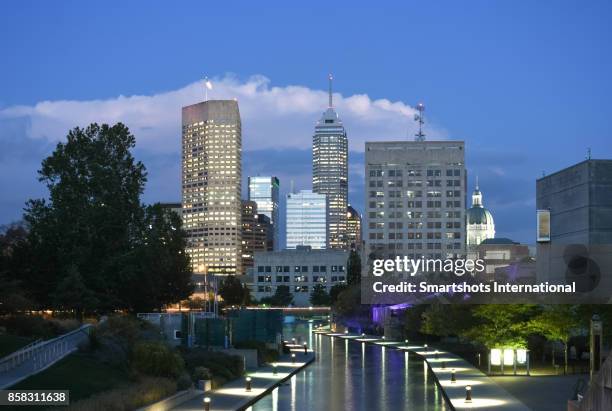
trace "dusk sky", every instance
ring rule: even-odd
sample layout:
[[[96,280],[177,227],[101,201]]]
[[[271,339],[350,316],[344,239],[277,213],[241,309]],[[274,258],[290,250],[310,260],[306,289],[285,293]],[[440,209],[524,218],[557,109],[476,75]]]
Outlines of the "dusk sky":
[[[535,232],[535,178],[584,160],[589,147],[594,158],[612,158],[612,1],[489,1],[311,2],[289,7],[286,2],[199,2],[111,1],[87,2],[2,1],[0,10],[0,225],[19,220],[26,199],[46,196],[45,188],[37,180],[36,170],[70,128],[95,123],[124,121],[137,138],[136,154],[150,172],[144,202],[180,201],[180,107],[203,100],[202,78],[207,74],[215,85],[208,98],[237,98],[242,116],[243,144],[243,175],[278,175],[284,197],[293,179],[296,189],[311,189],[311,140],[315,123],[326,108],[327,73],[334,73],[334,99],[350,140],[350,202],[363,213],[363,150],[365,141],[414,139],[413,106],[421,100],[427,105],[425,130],[428,139],[465,139],[470,194],[478,174],[485,205],[494,215],[498,236],[533,244]]]

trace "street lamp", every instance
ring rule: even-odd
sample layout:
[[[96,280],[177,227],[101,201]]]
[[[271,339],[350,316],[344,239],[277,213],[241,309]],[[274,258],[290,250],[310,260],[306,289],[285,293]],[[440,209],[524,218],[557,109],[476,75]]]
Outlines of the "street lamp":
[[[467,403],[471,403],[472,401],[472,389],[471,385],[466,385],[465,390],[466,390],[466,394],[465,401]]]
[[[204,407],[204,411],[210,411],[210,407],[211,399],[210,397],[204,397],[203,401]]]
[[[249,392],[251,391],[252,385],[251,377],[246,377],[246,391]]]

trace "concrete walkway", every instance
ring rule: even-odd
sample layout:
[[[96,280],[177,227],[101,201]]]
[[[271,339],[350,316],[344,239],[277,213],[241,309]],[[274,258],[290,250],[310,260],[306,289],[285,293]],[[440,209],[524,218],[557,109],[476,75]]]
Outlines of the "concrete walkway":
[[[71,353],[77,350],[80,344],[87,341],[91,324],[87,324],[77,329],[50,340],[45,341],[26,347],[0,359],[0,389],[8,388],[27,378],[44,370]]]
[[[244,377],[230,382],[215,390],[201,394],[196,397],[177,406],[172,410],[187,411],[203,411],[203,399],[209,396],[210,400],[210,411],[229,411],[244,410],[261,398],[269,393],[274,388],[305,367],[315,359],[315,353],[310,349],[305,355],[303,347],[289,344],[292,354],[282,354],[277,363],[277,372],[275,376],[272,366],[267,366],[259,368],[253,372],[248,372]],[[246,391],[246,376],[251,377],[252,391]],[[290,357],[295,353],[295,361]]]
[[[435,379],[443,391],[448,403],[457,410],[470,409],[509,411],[528,411],[531,409],[494,382],[492,378],[488,377],[459,356],[446,351],[436,351],[435,347],[431,347],[394,341],[387,341],[379,336],[356,335],[348,333],[334,333],[327,331],[318,331],[313,332],[336,338],[347,339],[357,342],[380,345],[390,348],[412,352],[420,356],[429,365],[425,372],[432,372]],[[472,402],[466,402],[466,389],[467,385],[471,386]],[[451,374],[454,369],[456,382],[451,382]]]
[[[545,376],[497,376],[492,378],[496,383],[521,400],[533,410],[542,411],[555,411],[567,409],[567,402],[574,394],[575,389],[577,382],[581,379],[588,383],[589,379],[589,374],[579,374],[575,375]]]

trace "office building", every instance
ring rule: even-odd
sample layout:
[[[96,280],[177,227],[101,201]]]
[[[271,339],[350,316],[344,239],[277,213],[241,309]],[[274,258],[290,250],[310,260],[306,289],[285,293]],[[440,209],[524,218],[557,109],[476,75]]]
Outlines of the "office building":
[[[373,252],[384,258],[393,258],[397,255],[413,258],[452,258],[465,255],[466,249],[465,245],[466,175],[464,141],[393,141],[389,142],[366,142],[365,161],[365,202],[366,208],[364,228],[367,255]]]
[[[495,227],[493,217],[490,211],[483,206],[482,195],[477,182],[477,184],[472,196],[472,207],[467,210],[467,222],[466,226],[467,232],[467,244],[468,248],[476,246],[480,244],[487,239],[491,239],[495,237]]]
[[[237,101],[232,100],[214,100],[183,107],[182,112],[182,203],[184,228],[188,234],[188,251],[194,273],[205,273],[219,275],[240,274],[241,260],[241,123]]]
[[[313,249],[324,249],[328,247],[328,227],[327,223],[328,211],[328,206],[326,196],[322,194],[318,194],[308,190],[303,190],[297,193],[291,193],[287,195],[286,208],[286,248],[293,249],[299,246],[309,246]]]
[[[279,217],[279,178],[271,176],[252,176],[248,178],[248,199],[257,203],[257,207],[258,213],[266,215],[268,217],[273,228],[272,238],[274,249],[277,250],[280,248],[279,239],[279,228],[280,224]]]
[[[168,211],[173,212],[182,218],[182,204],[180,203],[160,203],[160,205],[163,209]]]
[[[347,236],[348,244],[351,249],[361,250],[362,246],[362,239],[361,228],[362,222],[361,215],[350,205],[348,205],[347,210]]]
[[[488,238],[475,245],[468,248],[467,258],[474,260],[480,259],[484,261],[485,268],[482,274],[482,278],[489,281],[498,280],[516,280],[513,278],[497,278],[496,274],[504,273],[504,270],[500,271],[499,269],[515,264],[529,262],[530,253],[528,245],[518,243],[506,238]]]
[[[329,246],[333,248],[348,249],[346,209],[348,202],[348,143],[347,134],[341,121],[333,106],[331,84],[332,78],[330,74],[329,105],[316,125],[313,140],[313,192],[327,196],[329,206],[328,213]]]
[[[272,251],[271,233],[272,229],[268,216],[258,213],[257,203],[253,201],[242,201],[242,231],[241,235],[242,243],[242,273],[246,273],[249,267],[253,267],[253,261],[254,253],[258,251]]]
[[[333,285],[346,282],[346,266],[348,258],[348,252],[344,250],[315,250],[307,246],[299,246],[295,249],[270,252],[255,252],[254,280],[252,291],[254,297],[259,300],[264,297],[271,297],[275,292],[278,285],[287,285],[294,296],[294,306],[309,306],[310,295],[315,285],[320,284],[324,285],[328,293]]]

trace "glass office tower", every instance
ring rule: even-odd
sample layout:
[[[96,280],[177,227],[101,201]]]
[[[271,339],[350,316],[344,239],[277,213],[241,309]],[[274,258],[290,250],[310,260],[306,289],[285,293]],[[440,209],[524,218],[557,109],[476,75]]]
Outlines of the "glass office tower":
[[[249,189],[248,194],[249,201],[254,201],[257,205],[257,209],[258,213],[266,215],[270,220],[273,231],[273,246],[274,250],[280,249],[279,238],[279,182],[279,178],[272,176],[250,176],[248,180]]]
[[[310,246],[314,249],[324,249],[328,247],[328,227],[327,223],[328,209],[328,203],[325,195],[314,193],[309,190],[303,190],[297,193],[291,193],[287,195],[286,236],[286,248],[293,249],[299,246]]]

